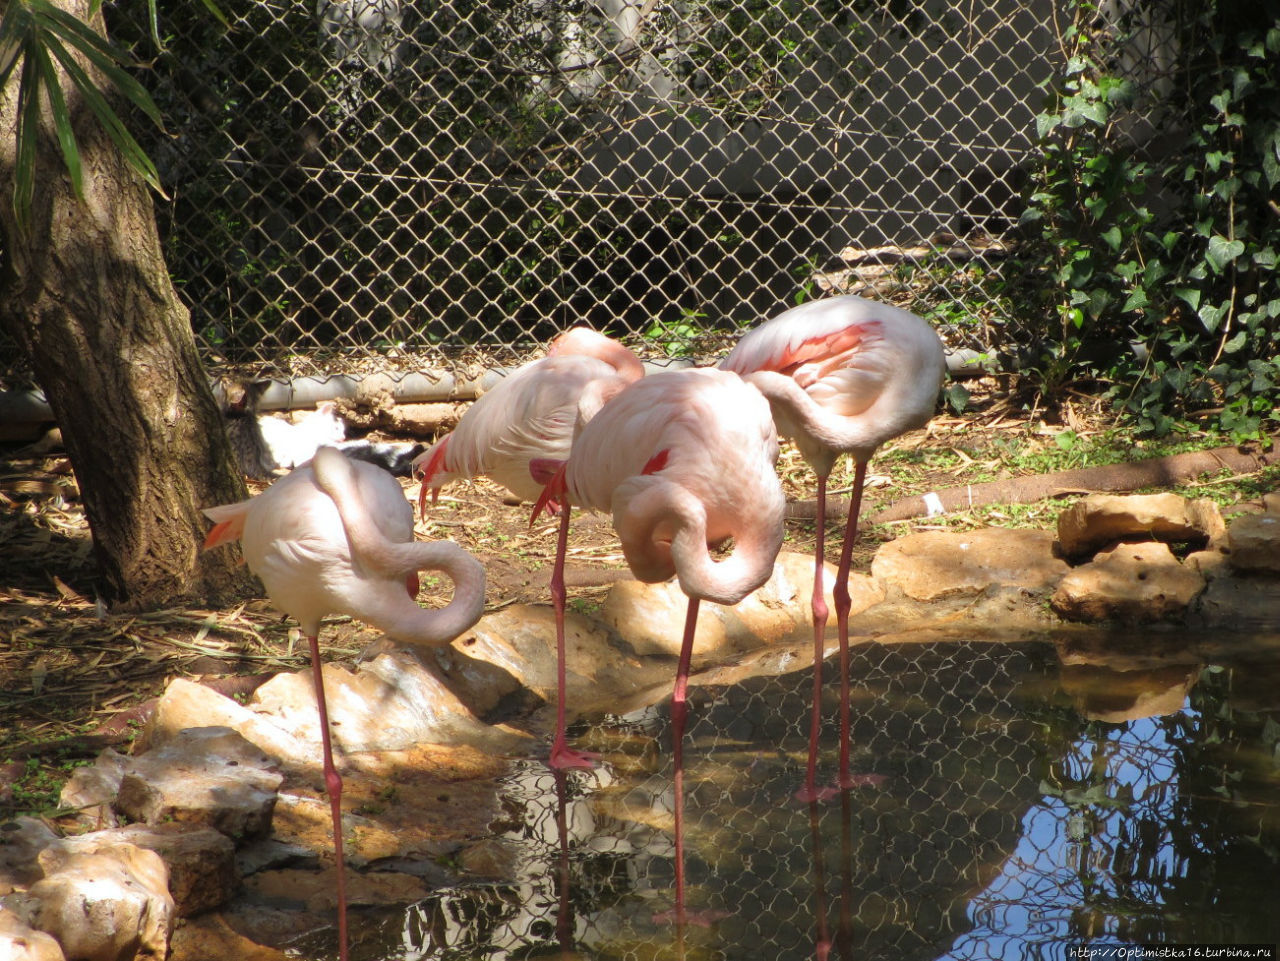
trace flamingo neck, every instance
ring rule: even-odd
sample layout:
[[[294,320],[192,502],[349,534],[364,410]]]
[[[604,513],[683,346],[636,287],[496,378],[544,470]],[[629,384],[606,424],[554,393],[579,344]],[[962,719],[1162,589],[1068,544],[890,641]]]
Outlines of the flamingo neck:
[[[437,646],[447,643],[465,632],[479,620],[484,609],[485,575],[483,567],[472,556],[451,541],[417,542],[387,545],[397,557],[392,566],[403,571],[439,570],[453,582],[453,597],[445,607],[438,609],[421,608],[404,588],[403,579],[386,581],[387,590],[379,592],[381,602],[363,618],[396,640],[420,646]]]
[[[432,646],[446,643],[475,624],[483,612],[485,585],[484,569],[476,559],[451,541],[425,542],[395,542],[384,537],[358,494],[354,464],[333,447],[320,447],[311,465],[317,482],[335,504],[348,539],[353,564],[363,572],[364,584],[360,596],[350,598],[352,613],[402,642]],[[452,580],[454,588],[452,601],[440,610],[421,609],[405,588],[407,576],[423,570],[439,570]]]
[[[820,476],[829,475],[836,459],[843,453],[850,453],[858,462],[868,461],[882,441],[916,425],[898,422],[904,418],[890,407],[883,411],[878,404],[857,417],[849,417],[831,411],[817,402],[790,376],[771,371],[758,371],[745,375],[743,379],[757,388],[768,400],[779,432],[795,442],[803,457]]]
[[[681,589],[692,599],[703,599],[724,605],[734,605],[765,584],[772,577],[775,560],[782,543],[783,526],[779,523],[773,527],[777,534],[753,525],[735,533],[733,551],[721,560],[713,559],[706,544],[705,531],[687,527],[680,529],[672,540],[672,555]]]
[[[633,573],[642,581],[656,582],[675,574],[685,595],[724,605],[734,605],[769,580],[783,537],[783,502],[753,505],[753,514],[741,517],[732,531],[734,547],[728,558],[713,560],[708,547],[707,513],[702,501],[679,485],[653,476],[632,477],[620,485],[614,496],[615,513],[614,522]]]

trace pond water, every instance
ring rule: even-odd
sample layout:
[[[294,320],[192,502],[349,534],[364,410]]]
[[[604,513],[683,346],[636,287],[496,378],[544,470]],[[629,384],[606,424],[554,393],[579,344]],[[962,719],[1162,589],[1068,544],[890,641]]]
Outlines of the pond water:
[[[354,919],[352,961],[515,959],[786,961],[790,959],[1068,959],[1082,946],[1269,943],[1280,941],[1280,638],[1213,654],[1214,641],[1161,636],[1112,639],[1118,650],[1156,643],[1185,652],[1159,668],[1123,654],[1064,655],[1062,643],[859,645],[853,649],[853,762],[861,783],[821,806],[796,802],[807,742],[808,669],[728,687],[695,689],[686,746],[686,857],[690,924],[673,924],[672,772],[667,704],[630,715],[601,718],[578,738],[606,751],[606,766],[560,779],[535,761],[521,764],[509,778],[503,841],[516,865],[516,882],[447,888],[410,907]],[[835,766],[835,675],[826,686],[825,775]]]

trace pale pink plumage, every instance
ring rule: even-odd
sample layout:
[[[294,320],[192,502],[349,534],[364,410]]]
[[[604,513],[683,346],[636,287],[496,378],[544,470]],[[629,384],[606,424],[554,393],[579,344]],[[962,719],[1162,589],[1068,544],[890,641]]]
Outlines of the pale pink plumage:
[[[848,620],[850,607],[848,576],[867,463],[877,448],[890,439],[927,423],[934,410],[945,369],[944,351],[937,335],[925,321],[906,310],[852,296],[840,296],[793,307],[745,334],[719,367],[737,372],[768,397],[779,432],[792,440],[818,477],[815,567],[813,606],[815,657],[814,701],[807,775],[800,797],[809,801],[824,794],[816,788],[816,761],[820,714],[820,673],[827,611],[822,592],[826,483],[835,461],[844,452],[855,457],[855,479],[834,594],[839,631],[842,676],[839,786],[850,787],[849,756]]]
[[[450,481],[484,475],[499,483],[521,500],[536,500],[543,488],[529,474],[529,463],[537,458],[562,459],[568,457],[576,425],[586,422],[613,395],[643,375],[643,365],[636,355],[613,339],[586,328],[573,328],[553,342],[547,357],[525,365],[474,402],[451,433],[413,460],[413,474],[422,476],[422,501]]]
[[[320,621],[329,614],[350,614],[408,644],[434,646],[446,643],[474,624],[483,612],[485,577],[481,564],[451,541],[427,543],[413,541],[413,512],[397,479],[372,464],[350,460],[332,447],[320,447],[310,465],[299,467],[250,500],[205,509],[205,514],[215,522],[204,543],[205,549],[240,540],[247,565],[262,581],[274,604],[298,621],[309,642],[320,718],[326,786],[331,803],[338,885],[340,956],[347,958],[345,885],[341,825],[341,778],[333,762],[318,643]],[[440,570],[453,580],[454,598],[441,610],[426,610],[415,604],[418,570]]]
[[[699,603],[703,599],[734,605],[769,580],[783,537],[784,498],[775,467],[779,448],[768,405],[760,394],[730,372],[702,369],[652,374],[616,395],[579,433],[569,459],[548,484],[534,514],[554,495],[565,498],[551,588],[556,612],[559,673],[556,739],[550,763],[558,768],[590,765],[589,756],[568,749],[565,734],[564,564],[571,504],[611,514],[628,563],[638,580],[655,583],[676,576],[689,601],[672,704],[676,808],[676,910],[679,923],[684,924],[682,745],[687,709],[687,685]],[[716,561],[707,549],[733,538],[732,554]]]
[[[779,448],[767,404],[739,378],[720,371],[701,369],[653,374],[616,396],[581,432],[565,468],[564,486],[570,503],[596,512],[610,511],[631,572],[641,581],[658,582],[677,576],[686,595],[723,604],[734,604],[768,580],[781,542],[783,502],[775,468]],[[735,548],[731,556],[715,562],[706,549],[733,537]]]

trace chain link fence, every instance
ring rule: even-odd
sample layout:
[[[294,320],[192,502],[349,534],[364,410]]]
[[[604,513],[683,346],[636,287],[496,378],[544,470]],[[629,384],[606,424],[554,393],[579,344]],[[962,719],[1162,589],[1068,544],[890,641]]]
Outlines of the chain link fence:
[[[931,319],[951,346],[987,349],[1017,310],[1027,270],[1010,259],[1046,81],[1063,69],[1063,32],[1074,10],[1066,0],[977,4],[888,0],[455,0],[424,5],[401,0],[266,1],[232,9],[229,33],[200,7],[164,11],[165,52],[155,57],[143,6],[122,3],[106,9],[112,39],[135,51],[167,126],[159,136],[138,122],[173,200],[158,207],[168,262],[209,365],[285,376],[515,363],[572,323],[586,323],[622,337],[647,355],[715,356],[738,330],[822,292],[856,292],[901,304]],[[1176,45],[1136,3],[1116,0],[1099,8],[1097,26],[1116,33],[1118,60],[1156,97]],[[26,388],[23,362],[12,343],[0,342],[0,384]],[[1154,137],[1140,101],[1116,129],[1140,142]]]
[[[234,29],[227,33],[199,7],[163,11],[166,51],[154,58],[141,5],[108,8],[110,34],[149,65],[143,73],[168,126],[148,144],[174,200],[159,207],[167,258],[209,362],[311,374],[367,364],[392,368],[454,363],[474,350],[509,363],[574,322],[606,329],[653,353],[716,353],[732,331],[824,290],[864,292],[914,308],[963,339],[1005,313],[1008,281],[1002,271],[1041,91],[1058,54],[1054,2],[906,3],[889,0],[536,0],[411,3],[406,0],[268,1],[227,9]],[[10,345],[0,345],[0,375],[21,369]]]

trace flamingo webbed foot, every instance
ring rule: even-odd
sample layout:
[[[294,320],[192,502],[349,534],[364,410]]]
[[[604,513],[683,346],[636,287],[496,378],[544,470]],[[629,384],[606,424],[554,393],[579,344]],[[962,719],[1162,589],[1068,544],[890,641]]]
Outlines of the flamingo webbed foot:
[[[681,919],[681,913],[677,907],[673,907],[667,910],[656,913],[652,916],[653,923],[658,924],[684,923],[699,927],[708,928],[717,922],[731,916],[732,912],[719,909],[707,909],[695,911],[685,911]]]
[[[815,785],[806,784],[795,792],[794,796],[797,801],[808,804],[817,803],[825,803],[838,795],[842,789],[836,786],[824,787],[820,788]]]
[[[838,790],[844,790],[861,787],[879,787],[889,778],[885,775],[870,773],[861,773],[853,774],[845,773],[840,777]]]
[[[555,770],[577,769],[592,770],[599,766],[598,761],[601,755],[594,752],[585,752],[573,750],[561,741],[557,741],[551,752],[548,765]]]

